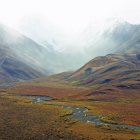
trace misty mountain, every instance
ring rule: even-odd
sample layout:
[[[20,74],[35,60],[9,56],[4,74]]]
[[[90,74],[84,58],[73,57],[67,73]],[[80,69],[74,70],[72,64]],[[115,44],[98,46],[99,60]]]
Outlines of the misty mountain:
[[[68,33],[67,33],[56,24],[50,22],[41,17],[35,16],[31,16],[27,17],[24,17],[21,21],[20,29],[19,30],[25,35],[34,40],[49,51],[50,55],[47,59],[48,59],[53,63],[50,64],[54,64],[55,73],[57,73],[65,71],[72,71],[80,67],[85,63],[90,60],[89,56],[85,51],[79,44],[81,42],[79,38],[80,34],[78,31],[78,35],[75,30],[72,34]],[[48,58],[50,57],[53,59],[50,59]],[[80,56],[80,60],[79,58]]]
[[[45,49],[41,46],[37,44],[37,43],[21,34],[10,28],[6,26],[2,25],[0,25],[0,48],[2,48],[6,51],[10,53],[11,51],[14,57],[16,56],[16,59],[21,61],[30,65],[30,67],[36,68],[38,71],[46,73],[49,71],[43,68],[45,67],[42,67],[43,61],[45,64],[45,60],[44,55],[46,55],[46,49]]]
[[[140,52],[139,38],[140,34],[140,25],[134,25],[124,21],[115,19],[104,23],[104,24],[95,30],[95,27],[90,26],[90,28],[87,28],[84,32],[85,43],[83,44],[87,45],[87,49],[86,47],[87,53],[89,53],[91,55],[98,56],[105,55],[111,53],[129,53],[127,52],[131,53]]]
[[[9,55],[10,54],[16,58],[17,60],[29,65],[30,65],[31,68],[35,69],[40,72],[46,75],[47,75],[62,71],[62,67],[64,71],[65,69],[65,67],[63,61],[66,59],[59,59],[60,55],[58,51],[56,54],[56,51],[52,49],[54,48],[48,43],[45,44],[49,47],[51,48],[49,49],[48,49],[42,46],[31,39],[10,28],[6,26],[2,25],[0,25],[0,48],[4,49],[4,52]]]
[[[0,80],[1,84],[4,83],[16,81],[27,80],[43,76],[49,74],[50,71],[48,66],[48,70],[46,66],[47,65],[45,65],[47,61],[45,56],[49,54],[44,47],[41,46],[37,44],[37,43],[21,34],[14,30],[6,26],[2,25],[0,25]]]
[[[55,50],[52,44],[51,44],[46,41],[45,44],[48,47],[45,47],[37,43],[31,39],[20,33],[4,25],[0,25],[0,64],[1,64],[0,68],[1,76],[0,74],[1,80],[1,82],[12,81],[26,80],[42,76],[43,75],[48,75],[61,72],[64,71],[73,69],[76,66],[72,63],[72,59],[74,63],[79,65],[79,58],[75,59],[77,54],[73,54],[65,53],[62,54],[61,52]]]
[[[58,56],[58,59],[61,59],[64,67],[60,66],[63,69],[65,66],[65,71],[68,70],[72,70],[76,69],[94,57],[104,55],[111,53],[118,53],[122,52],[127,53],[129,48],[131,54],[133,47],[133,51],[137,52],[137,49],[139,52],[139,45],[138,45],[140,30],[140,25],[134,25],[120,19],[109,19],[103,22],[98,24],[94,23],[90,23],[90,25],[85,28],[81,29],[82,30],[73,31],[73,35],[72,33],[69,34],[64,31],[63,31],[56,25],[44,20],[40,17],[33,17],[31,18],[23,19],[21,26],[21,31],[28,36],[33,39],[53,53],[55,52],[55,56],[59,55]],[[70,60],[70,64],[68,64],[68,60],[69,60]],[[67,56],[70,56],[69,59],[67,59]],[[59,60],[56,62],[60,64]],[[36,37],[38,33],[39,37]]]
[[[83,31],[75,40],[71,40],[71,42],[67,41],[66,36],[59,34],[59,30],[57,33],[49,33],[52,31],[47,30],[42,34],[41,38],[36,36],[36,38],[30,34],[31,37],[35,39],[35,41],[16,31],[4,25],[0,25],[0,47],[1,51],[0,60],[1,66],[2,72],[1,70],[2,76],[6,74],[5,78],[10,75],[10,79],[13,73],[14,76],[16,72],[23,71],[18,75],[14,77],[16,78],[23,79],[27,79],[37,77],[41,75],[48,75],[65,71],[71,71],[77,69],[92,58],[96,56],[104,55],[111,53],[123,54],[124,53],[135,54],[140,52],[140,38],[139,40],[140,32],[140,25],[133,25],[129,23],[122,21],[115,20],[104,23],[97,28],[91,26]],[[34,31],[37,27],[36,25],[30,29],[28,28],[28,32]],[[64,50],[58,48],[62,45],[67,46]],[[46,38],[45,39],[45,34],[48,34]],[[10,69],[8,71],[8,63]],[[16,68],[21,68],[17,71]],[[41,32],[37,34],[40,36]],[[44,29],[45,27],[41,26]],[[39,32],[39,29],[36,31]],[[103,61],[102,65],[105,62]],[[26,70],[26,74],[24,73]],[[33,72],[33,74],[30,73]]]
[[[18,56],[7,47],[0,45],[0,83],[1,87],[3,85],[7,85],[14,82],[20,82],[18,81],[28,80],[43,76],[43,73],[42,73],[38,71],[34,68],[33,69],[31,65],[30,67],[30,64],[24,62],[19,60]]]

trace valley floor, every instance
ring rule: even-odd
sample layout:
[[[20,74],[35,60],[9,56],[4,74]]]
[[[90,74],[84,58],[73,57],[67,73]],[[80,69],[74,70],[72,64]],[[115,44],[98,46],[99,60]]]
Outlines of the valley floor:
[[[1,89],[0,94],[0,140],[140,140],[140,130],[134,130],[126,128],[117,128],[112,125],[99,125],[82,122],[75,119],[71,119],[67,116],[73,112],[70,108],[65,108],[61,105],[77,106],[87,108],[89,114],[94,114],[100,116],[101,121],[111,124],[126,124],[140,127],[140,96],[138,92],[129,94],[125,93],[121,93],[97,94],[91,95],[90,93],[95,90],[88,87],[79,86],[75,86],[67,82],[51,78],[48,83],[46,79],[43,80],[25,83],[21,83],[9,88]],[[34,104],[31,98],[26,97],[26,95],[34,95],[49,96],[53,98],[53,100]],[[54,104],[53,106],[49,104]]]
[[[69,130],[69,126],[70,128],[75,122],[68,119],[64,117],[65,115],[69,113],[69,110],[63,110],[62,108],[56,107],[51,107],[46,105],[40,104],[31,104],[31,100],[23,97],[12,96],[5,93],[1,93],[0,96],[0,140],[61,140],[59,139],[66,140],[88,140],[89,138],[83,135],[78,135],[78,133]]]
[[[72,113],[70,109],[66,109],[61,106],[50,106],[49,104],[71,105],[85,107],[89,109],[89,113],[93,113],[102,116],[102,120],[111,123],[123,123],[127,124],[140,126],[140,110],[139,112],[140,105],[139,100],[129,102],[129,100],[122,100],[114,102],[98,101],[87,100],[83,101],[79,100],[75,101],[71,99],[59,99],[52,101],[44,102],[36,104],[31,104],[32,100],[23,96],[19,96],[13,95],[15,89],[10,91],[12,92],[6,91],[1,91],[0,96],[0,139],[3,140],[23,140],[27,139],[34,140],[76,140],[106,140],[140,140],[140,130],[131,130],[124,128],[118,128],[102,125],[100,126],[92,124],[85,123],[72,119],[68,119],[67,115]],[[17,92],[18,91],[16,87]]]

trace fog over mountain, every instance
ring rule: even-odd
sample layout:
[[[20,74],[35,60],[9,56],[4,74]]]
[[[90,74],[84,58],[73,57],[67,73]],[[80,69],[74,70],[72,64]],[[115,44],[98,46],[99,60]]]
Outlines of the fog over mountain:
[[[72,70],[77,67],[77,65],[81,64],[77,61],[81,61],[81,63],[82,63],[81,59],[75,59],[77,54],[71,53],[70,54],[66,53],[62,53],[59,51],[55,50],[53,44],[45,42],[45,46],[43,46],[30,38],[7,26],[1,24],[0,27],[0,47],[1,53],[0,57],[1,67],[7,62],[7,58],[10,63],[12,59],[12,63],[13,64],[9,63],[8,73],[11,73],[22,74],[17,72],[16,68],[23,66],[22,71],[22,73],[25,73],[26,69],[29,73],[29,69],[34,69],[34,73],[37,72],[41,74],[34,74],[36,75],[35,77],[43,75],[48,75],[61,72],[63,71]],[[71,63],[72,60],[75,63]],[[3,70],[3,66],[2,68],[2,72]],[[24,66],[27,65],[28,67]],[[17,64],[17,65],[14,64],[18,63]]]
[[[139,41],[140,29],[140,25],[134,25],[127,22],[123,20],[117,19],[110,19],[106,20],[101,24],[96,24],[92,23],[88,26],[82,30],[76,30],[74,34],[69,34],[62,30],[56,25],[52,24],[45,20],[41,18],[27,18],[27,17],[21,21],[21,25],[20,30],[21,34],[17,31],[10,28],[6,26],[2,25],[0,27],[1,47],[5,46],[11,49],[21,61],[25,62],[33,67],[37,68],[39,71],[48,75],[65,71],[73,71],[79,68],[84,64],[90,60],[97,56],[105,55],[111,53],[136,53],[140,52]],[[25,36],[21,35],[24,34]]]
[[[73,71],[79,68],[86,63],[95,57],[101,55],[105,55],[111,53],[132,53],[139,52],[139,36],[140,26],[135,24],[140,24],[139,11],[139,0],[129,0],[129,2],[126,0],[121,1],[121,0],[116,1],[108,0],[104,1],[100,0],[55,0],[35,0],[37,1],[29,0],[12,0],[14,1],[4,0],[0,6],[0,21],[3,25],[7,25],[11,28],[5,26],[0,33],[0,35],[3,41],[1,44],[3,46],[7,46],[11,49],[14,54],[18,55],[18,59],[22,60],[25,63],[31,64],[31,66],[36,68],[40,71],[48,75],[65,71]]]
[[[140,0],[0,0],[0,140],[140,140],[140,47]]]
[[[130,54],[140,54],[140,25],[132,24],[128,22],[121,19],[115,18],[106,19],[102,22],[98,24],[93,22],[83,28],[76,29],[72,32],[68,32],[56,24],[50,22],[42,17],[34,16],[25,16],[20,22],[19,26],[16,30],[12,28],[2,24],[0,24],[0,46],[1,54],[0,58],[1,68],[0,66],[1,75],[6,75],[1,77],[1,82],[6,81],[12,81],[14,77],[14,81],[31,79],[45,75],[50,75],[66,71],[74,71],[78,69],[86,63],[97,56],[101,56],[109,54],[121,54],[125,53]]]
[[[35,40],[45,47],[50,51],[55,52],[60,54],[60,58],[64,59],[65,58],[65,54],[70,56],[76,60],[80,57],[82,61],[76,61],[79,63],[77,64],[71,58],[71,65],[74,65],[73,69],[74,68],[81,66],[81,65],[94,57],[101,55],[105,55],[109,53],[115,53],[123,48],[127,42],[131,39],[131,43],[129,44],[135,44],[134,40],[131,38],[137,34],[138,37],[140,29],[140,25],[130,24],[129,22],[122,20],[124,19],[112,18],[108,19],[99,24],[92,22],[87,26],[81,30],[77,30],[76,29],[74,33],[68,33],[63,30],[62,30],[56,25],[52,24],[47,21],[45,21],[41,18],[33,17],[35,18],[28,18],[22,20],[21,28],[22,32],[34,40]],[[67,60],[66,58],[64,61]]]

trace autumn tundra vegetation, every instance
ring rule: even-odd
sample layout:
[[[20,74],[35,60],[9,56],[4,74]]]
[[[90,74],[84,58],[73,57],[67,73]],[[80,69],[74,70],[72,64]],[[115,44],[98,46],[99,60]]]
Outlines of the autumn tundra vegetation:
[[[39,29],[36,25],[36,19],[29,27],[27,32],[31,32],[31,38],[10,28],[5,25],[0,24],[0,140],[140,140],[140,25],[134,25],[124,21],[110,20],[99,29],[95,29],[91,26],[87,28],[75,35],[76,32],[72,33],[72,38],[69,39],[70,35],[66,36],[62,33],[58,33],[53,27],[52,33],[47,30],[43,29],[43,34],[39,33],[40,28],[46,28],[47,24],[43,26],[39,20]],[[37,28],[37,34],[33,33]]]

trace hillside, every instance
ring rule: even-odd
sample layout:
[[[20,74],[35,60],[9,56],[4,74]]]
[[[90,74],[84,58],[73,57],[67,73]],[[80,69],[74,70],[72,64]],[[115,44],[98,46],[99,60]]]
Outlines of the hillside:
[[[12,56],[17,57],[15,58],[23,62],[28,64],[32,67],[38,69],[38,71],[43,72],[47,74],[49,70],[48,69],[42,65],[44,64],[46,60],[43,59],[45,59],[44,56],[46,56],[48,52],[47,51],[46,49],[38,44],[34,41],[27,37],[21,34],[13,29],[10,28],[4,25],[0,25],[0,48],[4,50],[7,55],[12,54]]]
[[[12,82],[26,80],[39,77],[43,75],[47,75],[48,71],[41,67],[40,63],[40,59],[43,59],[41,55],[43,50],[43,47],[42,47],[30,39],[4,25],[0,25],[0,82],[1,86],[6,85]]]
[[[27,63],[23,63],[25,62],[19,60],[17,55],[13,53],[10,49],[6,48],[0,48],[0,85],[3,86],[11,84],[9,83],[17,82],[25,80],[28,80],[43,76],[43,73],[42,73],[38,71]]]
[[[139,75],[139,68],[140,70],[139,61],[139,43],[140,25],[133,25],[126,22],[120,21],[114,21],[109,24],[103,26],[99,31],[94,33],[94,35],[98,35],[94,38],[94,42],[91,41],[92,45],[95,45],[91,51],[92,46],[86,48],[85,54],[90,51],[89,55],[94,51],[96,52],[94,48],[98,48],[97,50],[101,55],[103,50],[106,50],[106,53],[115,52],[117,54],[111,54],[104,56],[100,56],[95,58],[85,65],[78,70],[73,73],[68,73],[70,74],[65,73],[52,76],[58,79],[63,80],[63,79],[76,84],[77,85],[91,86],[100,85],[108,85],[124,83],[129,82],[130,80],[136,83],[139,81],[137,75]],[[60,71],[64,71],[66,67],[66,61],[70,68],[73,64],[72,59],[75,59],[75,63],[79,63],[79,60],[85,61],[84,56],[77,60],[81,54],[77,54],[76,58],[69,55],[69,60],[66,58],[68,54],[63,55],[63,53],[52,50],[48,50],[47,47],[43,47],[27,37],[4,25],[0,25],[0,43],[1,55],[0,59],[1,63],[1,69],[2,77],[4,75],[5,79],[8,79],[6,74],[10,75],[10,80],[13,78],[26,79],[30,79],[29,77],[33,78],[38,77],[43,74],[47,76],[47,75],[55,73]],[[17,72],[16,68],[22,68],[22,72],[26,70],[26,74],[20,73],[14,77]],[[93,36],[87,36],[90,38]],[[24,68],[28,66],[30,68]],[[6,70],[10,68],[10,71]],[[76,55],[76,53],[73,54]],[[31,72],[34,71],[34,73]]]
[[[136,53],[140,52],[139,42],[140,30],[140,25],[131,24],[127,22],[122,20],[115,19],[106,22],[100,25],[97,29],[93,26],[90,26],[92,27],[86,29],[83,34],[83,41],[82,43],[86,46],[86,52],[92,57],[91,59],[96,56],[100,56],[109,54],[113,53]]]
[[[86,64],[81,68],[75,72],[70,76],[70,79],[79,79],[80,81],[80,83],[87,84],[91,84],[89,85],[96,84],[100,84],[115,83],[119,83],[122,81],[126,81],[129,79],[133,80],[133,78],[140,78],[138,77],[128,77],[131,75],[136,72],[137,74],[140,70],[140,61],[139,54],[124,54],[126,55],[120,54],[121,55],[115,54],[109,54],[109,55],[98,57],[97,57]],[[88,81],[88,78],[90,78],[90,81]],[[126,78],[125,76],[127,76],[127,80]]]

